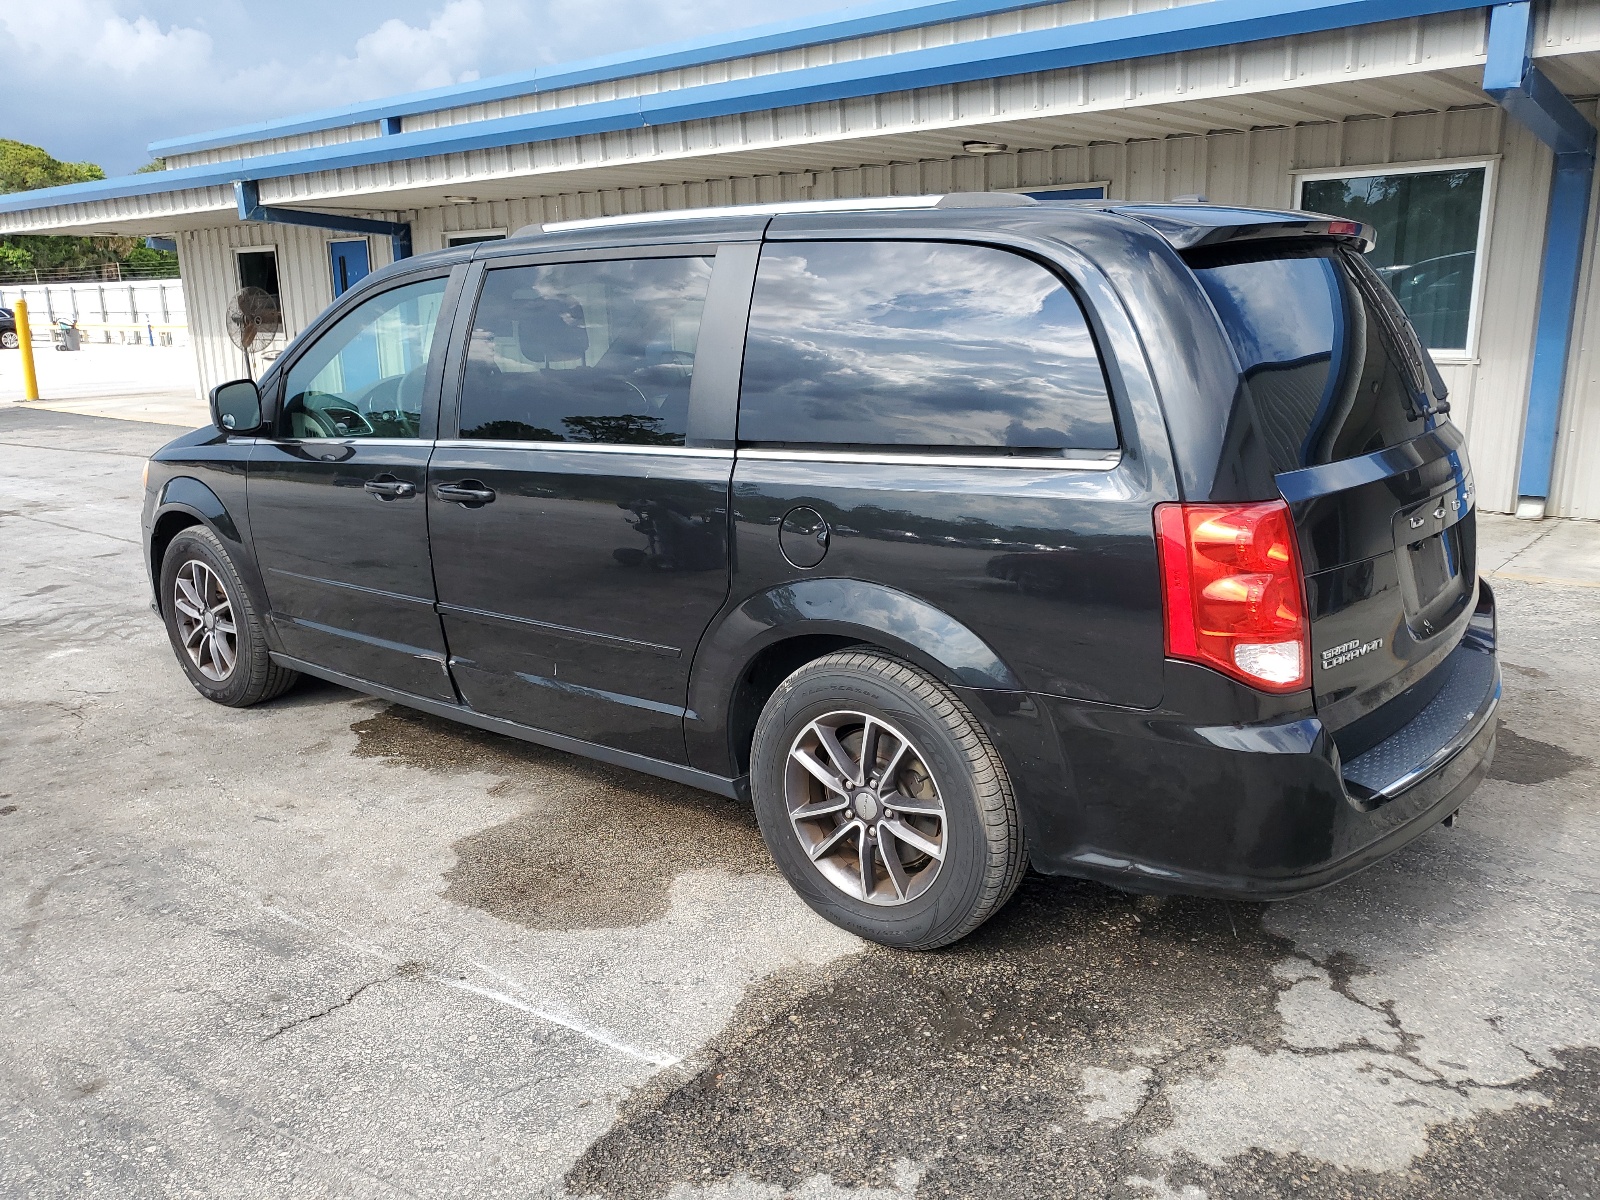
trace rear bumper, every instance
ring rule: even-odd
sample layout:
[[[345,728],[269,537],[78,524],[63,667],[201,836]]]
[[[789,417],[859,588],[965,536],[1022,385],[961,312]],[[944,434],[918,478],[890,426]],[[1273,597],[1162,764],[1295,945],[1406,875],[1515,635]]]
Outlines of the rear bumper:
[[[1258,900],[1285,898],[1327,886],[1381,860],[1455,812],[1489,771],[1495,748],[1501,677],[1495,655],[1493,598],[1486,589],[1466,638],[1438,670],[1452,672],[1434,701],[1383,742],[1344,764],[1333,738],[1314,715],[1253,724],[1195,725],[1153,714],[1112,714],[1054,698],[1034,697],[1056,727],[1062,759],[1058,782],[1027,771],[1019,788],[1036,870],[1091,878],[1136,890],[1217,895]]]

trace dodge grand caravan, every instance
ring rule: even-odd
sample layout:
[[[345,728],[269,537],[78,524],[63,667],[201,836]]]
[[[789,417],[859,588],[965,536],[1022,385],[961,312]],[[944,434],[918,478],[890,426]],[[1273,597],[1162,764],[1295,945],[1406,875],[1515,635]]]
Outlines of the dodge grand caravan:
[[[926,949],[963,937],[1004,904],[1028,868],[1139,889],[1272,899],[1324,885],[1366,866],[1453,815],[1490,765],[1500,687],[1493,594],[1476,576],[1472,473],[1437,370],[1365,257],[1371,231],[1327,216],[1188,205],[1038,203],[1016,195],[965,195],[669,213],[529,228],[506,240],[424,255],[371,275],[310,325],[263,375],[213,392],[214,427],[176,439],[150,461],[143,526],[157,606],[182,669],[206,698],[240,707],[278,696],[301,672],[451,719],[752,801],[775,862],[809,905],[839,925],[889,945]]]

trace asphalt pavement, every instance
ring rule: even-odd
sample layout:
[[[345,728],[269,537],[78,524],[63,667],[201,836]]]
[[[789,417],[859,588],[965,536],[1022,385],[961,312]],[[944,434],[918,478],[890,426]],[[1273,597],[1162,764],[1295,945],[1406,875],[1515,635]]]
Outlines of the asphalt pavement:
[[[1500,597],[1506,694],[1496,768],[1450,829],[1437,829],[1373,870],[1314,896],[1270,906],[1131,896],[1088,883],[1030,878],[1013,904],[971,939],[938,954],[907,955],[865,945],[811,915],[772,870],[748,810],[717,797],[420,716],[319,682],[242,713],[208,705],[187,683],[152,612],[139,549],[140,465],[173,428],[0,405],[0,1196],[491,1196],[688,1200],[978,1197],[1600,1197],[1600,524],[1482,517],[1482,561]]]

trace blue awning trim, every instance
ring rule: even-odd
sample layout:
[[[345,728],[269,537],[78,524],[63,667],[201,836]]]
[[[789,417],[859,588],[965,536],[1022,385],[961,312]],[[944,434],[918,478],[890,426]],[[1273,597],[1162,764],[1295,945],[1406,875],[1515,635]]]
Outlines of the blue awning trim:
[[[1534,63],[1532,55],[1533,17],[1529,0],[1499,5],[1492,11],[1483,89],[1557,154],[1592,152],[1595,143],[1596,129]]]
[[[254,181],[237,181],[234,185],[237,210],[241,221],[299,225],[341,232],[385,235],[390,237],[393,257],[397,261],[412,256],[412,232],[410,223],[399,222],[262,205],[259,196],[259,185]]]
[[[1573,333],[1595,165],[1596,129],[1539,69],[1532,58],[1533,16],[1529,0],[1520,0],[1493,8],[1483,89],[1555,153],[1541,269],[1538,312],[1518,480],[1518,497],[1542,499],[1549,495]]]
[[[241,178],[259,180],[723,116],[1186,51],[1483,7],[1481,0],[1210,0],[1204,3],[726,82],[361,140],[299,151],[0,196],[0,213],[230,184]]]

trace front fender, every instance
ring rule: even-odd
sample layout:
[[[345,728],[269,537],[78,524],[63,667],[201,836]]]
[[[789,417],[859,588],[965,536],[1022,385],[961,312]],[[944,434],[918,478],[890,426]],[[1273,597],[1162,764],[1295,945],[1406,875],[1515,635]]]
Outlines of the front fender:
[[[167,481],[157,499],[153,527],[159,524],[161,516],[167,511],[182,510],[200,518],[226,540],[242,546],[243,540],[232,516],[223,502],[210,487],[193,477],[179,475]]]
[[[995,692],[1020,692],[1023,684],[992,648],[974,632],[928,602],[883,585],[845,578],[808,578],[783,584],[748,598],[723,613],[702,640],[690,678],[688,743],[691,760],[707,759],[704,769],[727,771],[731,765],[725,760],[735,692],[751,663],[768,648],[788,639],[810,635],[823,635],[876,646],[917,665],[952,686]]]
[[[177,532],[171,525],[187,526],[197,521],[211,529],[221,540],[251,596],[256,612],[269,612],[265,589],[246,535],[241,532],[240,523],[224,501],[205,483],[191,476],[175,475],[164,483],[157,493],[146,522],[146,563],[160,612],[160,559],[170,538]],[[187,519],[177,523],[171,520],[180,514]]]

